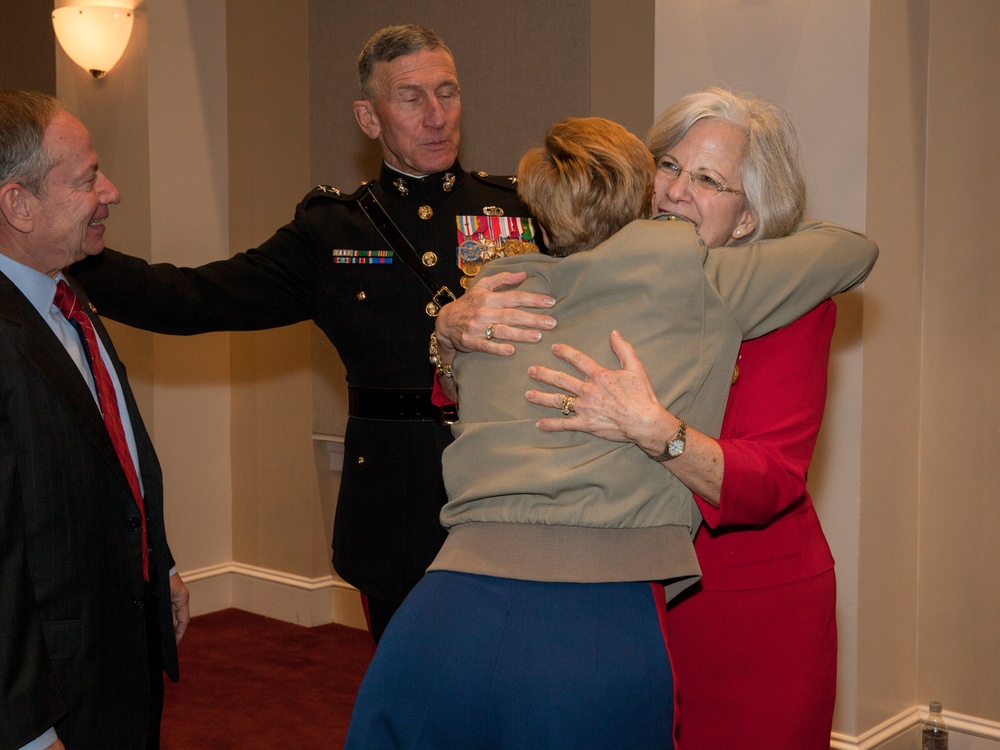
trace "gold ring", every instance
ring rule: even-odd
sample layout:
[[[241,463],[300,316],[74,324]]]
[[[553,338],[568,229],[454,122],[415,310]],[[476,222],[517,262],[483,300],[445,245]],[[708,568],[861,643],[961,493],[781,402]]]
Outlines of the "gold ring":
[[[574,405],[574,396],[570,395],[564,395],[561,407],[561,412],[564,416],[568,416],[575,412]]]
[[[488,341],[493,339],[496,323],[491,323],[486,327],[485,337]]]

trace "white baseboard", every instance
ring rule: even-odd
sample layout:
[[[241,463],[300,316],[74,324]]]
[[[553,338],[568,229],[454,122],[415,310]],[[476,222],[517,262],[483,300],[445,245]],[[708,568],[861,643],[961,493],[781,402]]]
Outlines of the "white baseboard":
[[[885,721],[857,737],[852,737],[834,732],[831,737],[831,750],[894,750],[891,743],[898,738],[906,734],[921,721],[919,707],[913,707]]]
[[[928,713],[926,707],[914,706],[856,737],[833,733],[831,739],[831,750],[909,750],[919,745],[919,728]],[[967,715],[944,711],[943,716],[950,732],[949,750],[1000,750],[1000,723]]]
[[[1000,722],[993,721],[966,715],[944,711],[943,715],[949,728],[950,737],[949,750],[1000,750]]]
[[[332,576],[312,579],[240,563],[228,563],[189,571],[181,571],[181,576],[191,592],[191,611],[194,616],[232,607],[280,620],[311,627],[332,622],[365,630],[366,624],[359,594],[355,588]]]

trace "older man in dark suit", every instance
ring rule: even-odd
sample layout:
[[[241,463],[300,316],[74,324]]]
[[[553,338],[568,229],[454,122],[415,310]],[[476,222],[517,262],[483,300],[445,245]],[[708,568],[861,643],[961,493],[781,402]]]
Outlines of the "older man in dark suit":
[[[158,747],[164,671],[177,680],[177,644],[188,621],[187,589],[176,574],[164,532],[161,470],[114,347],[84,294],[62,271],[72,263],[103,251],[104,220],[121,195],[100,169],[88,131],[53,98],[39,94],[0,90],[0,603],[0,750],[51,748],[126,750]]]

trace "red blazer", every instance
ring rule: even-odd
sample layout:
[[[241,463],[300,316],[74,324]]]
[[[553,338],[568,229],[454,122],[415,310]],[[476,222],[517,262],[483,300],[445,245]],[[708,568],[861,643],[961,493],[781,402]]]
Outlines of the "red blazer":
[[[806,475],[812,457],[825,405],[830,344],[836,320],[836,305],[829,299],[794,323],[740,346],[739,373],[729,395],[720,438],[725,463],[720,505],[717,509],[696,495],[695,499],[705,519],[693,542],[703,571],[701,586],[704,590],[735,590],[774,586],[800,580],[831,569],[835,564],[806,487]]]

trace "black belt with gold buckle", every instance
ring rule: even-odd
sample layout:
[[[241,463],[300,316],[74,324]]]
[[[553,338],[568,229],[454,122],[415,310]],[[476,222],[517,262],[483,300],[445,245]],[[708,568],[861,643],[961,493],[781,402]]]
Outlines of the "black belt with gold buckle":
[[[349,415],[357,418],[403,421],[435,421],[448,426],[457,420],[457,405],[442,407],[434,405],[431,400],[432,389],[385,389],[348,386],[348,407]]]

